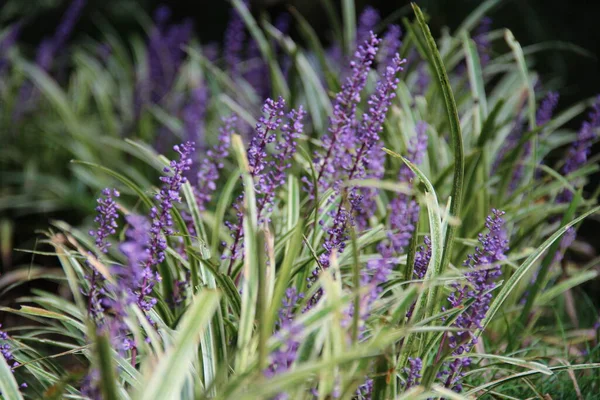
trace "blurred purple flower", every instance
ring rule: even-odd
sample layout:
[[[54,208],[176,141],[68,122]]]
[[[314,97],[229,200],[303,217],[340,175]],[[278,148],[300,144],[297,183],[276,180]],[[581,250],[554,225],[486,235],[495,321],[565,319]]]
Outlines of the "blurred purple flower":
[[[205,121],[209,100],[209,92],[206,84],[199,84],[190,91],[188,102],[182,111],[182,115],[184,126],[184,130],[186,139],[195,143],[200,147],[205,140]]]
[[[361,44],[368,40],[372,32],[374,32],[377,24],[379,23],[381,18],[379,12],[374,8],[370,6],[367,6],[360,15],[357,26],[356,39],[356,43]]]
[[[551,120],[554,110],[558,103],[559,97],[558,93],[554,92],[549,92],[542,102],[537,112],[536,119],[536,126],[542,126]],[[523,153],[520,162],[516,166],[509,186],[510,192],[513,192],[518,186],[523,176],[525,167],[524,163],[528,161],[531,155],[532,149],[532,145],[531,141],[527,141],[523,146]]]
[[[596,100],[588,117],[588,120],[583,123],[577,135],[577,140],[571,144],[567,152],[564,165],[561,172],[565,177],[584,166],[588,159],[594,139],[597,137],[600,126],[600,95]],[[565,189],[558,194],[556,202],[561,203],[570,203],[573,197],[573,193],[569,189]]]
[[[243,59],[242,53],[245,45],[244,43],[246,39],[246,30],[244,22],[241,16],[235,8],[231,9],[230,19],[225,33],[224,48],[224,52],[225,66],[230,75],[234,78],[239,75],[239,65],[242,63]],[[249,3],[248,0],[244,0],[245,7],[249,7]]]
[[[402,32],[400,26],[396,25],[389,25],[389,26],[381,42],[381,48],[377,55],[378,71],[380,75],[384,75],[387,66],[391,64],[396,53],[398,53],[402,44],[401,38],[402,36]]]
[[[481,66],[484,67],[490,62],[491,58],[491,43],[489,39],[489,34],[493,20],[489,17],[483,17],[479,23],[475,31],[475,35],[473,37],[480,60]]]
[[[300,344],[299,337],[303,331],[303,327],[294,321],[294,312],[300,300],[304,297],[303,294],[297,294],[296,288],[288,288],[282,302],[282,306],[279,311],[279,317],[276,324],[277,330],[274,336],[281,340],[282,344],[270,354],[270,365],[264,372],[265,377],[270,378],[289,370],[293,363],[296,361],[298,349]],[[281,400],[288,398],[287,393],[280,393],[271,398]]]
[[[235,132],[235,126],[237,119],[235,114],[223,119],[223,125],[219,128],[218,143],[211,149],[206,152],[206,156],[202,160],[197,175],[197,184],[195,190],[195,195],[198,206],[201,211],[206,210],[206,205],[210,202],[212,195],[216,189],[219,176],[219,170],[223,168],[223,160],[228,156],[229,152],[231,137]]]

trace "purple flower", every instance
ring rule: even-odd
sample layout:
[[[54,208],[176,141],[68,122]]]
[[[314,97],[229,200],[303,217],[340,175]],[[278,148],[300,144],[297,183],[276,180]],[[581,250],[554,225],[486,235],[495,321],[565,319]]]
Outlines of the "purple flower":
[[[106,188],[102,192],[102,197],[97,199],[98,206],[96,207],[97,215],[94,221],[98,224],[98,228],[89,232],[90,236],[95,237],[97,246],[101,253],[107,253],[111,244],[106,240],[110,236],[116,234],[117,222],[118,215],[116,203],[112,197],[119,197],[119,192],[115,189]],[[83,294],[88,295],[88,315],[95,319],[98,324],[104,311],[103,300],[105,296],[104,279],[100,273],[93,266],[86,262],[92,272],[91,276],[85,276],[89,281],[89,290]]]
[[[380,75],[384,75],[387,66],[391,64],[396,53],[398,53],[402,44],[401,38],[402,34],[400,26],[391,24],[383,37],[381,44],[381,49],[377,55],[378,71]]]
[[[238,119],[234,114],[229,117],[223,119],[223,125],[219,129],[218,143],[211,149],[206,152],[206,156],[202,160],[197,175],[197,183],[195,193],[196,200],[199,208],[202,211],[206,209],[206,205],[210,202],[212,195],[216,189],[219,176],[219,170],[223,168],[223,161],[229,154],[230,143],[232,134],[235,132],[235,125]]]
[[[419,207],[418,203],[405,194],[401,193],[389,202],[389,217],[391,232],[387,234],[393,251],[397,253],[402,253],[404,249],[408,244],[419,215]],[[407,158],[412,162],[417,165],[421,163],[427,148],[427,123],[420,121],[416,126],[416,135],[411,141]],[[412,186],[411,182],[415,174],[403,163],[398,172],[398,181]]]
[[[537,111],[536,116],[536,125],[540,126],[546,124],[552,119],[553,113],[555,109],[558,104],[559,98],[559,94],[556,92],[549,92],[543,100],[540,106]]]
[[[484,67],[488,64],[491,58],[490,54],[491,52],[491,44],[488,36],[491,29],[492,19],[488,17],[484,17],[477,26],[473,40],[476,46],[480,60],[481,66]]]
[[[107,253],[111,244],[106,240],[108,236],[115,234],[118,226],[116,220],[118,218],[117,205],[113,198],[113,197],[119,197],[120,193],[115,189],[106,188],[102,192],[103,197],[97,199],[98,206],[96,207],[97,215],[94,220],[98,225],[97,230],[90,230],[89,235],[96,238],[96,245],[102,253]]]
[[[425,277],[431,258],[431,242],[429,237],[425,235],[424,240],[424,245],[420,246],[418,250],[415,255],[415,259],[413,267],[413,278],[421,280]],[[405,316],[409,319],[411,318],[415,308],[416,302],[413,302],[410,307]]]
[[[506,155],[513,151],[517,145],[521,136],[523,132],[523,108],[521,105],[518,115],[515,120],[510,132],[503,142],[500,148],[492,165],[491,172],[493,176],[498,170],[498,168],[505,159]]]
[[[409,367],[405,368],[406,378],[405,390],[406,390],[414,386],[419,385],[421,376],[422,364],[422,360],[418,357],[412,358],[413,357],[408,357]]]
[[[343,159],[344,149],[352,143],[352,130],[357,126],[356,115],[356,109],[361,100],[361,93],[366,84],[369,71],[377,52],[379,41],[373,33],[356,52],[350,64],[352,72],[351,76],[347,78],[341,90],[336,96],[332,115],[329,122],[329,135],[324,136],[322,140],[325,151],[324,155],[316,155],[314,162],[318,172],[319,189],[325,190],[332,186],[336,178],[336,173]],[[311,183],[305,180],[310,194],[312,192]]]
[[[369,161],[369,152],[373,146],[379,143],[379,134],[383,127],[383,123],[399,82],[397,75],[402,69],[403,60],[397,54],[393,62],[387,69],[385,75],[378,83],[375,91],[368,100],[368,111],[363,115],[363,119],[358,131],[356,147],[346,149],[348,151],[354,148],[355,153],[348,153],[347,158],[352,162],[341,166],[347,174],[347,180],[365,177],[365,166]],[[350,188],[348,195],[351,210],[341,200],[337,208],[329,212],[333,221],[331,226],[324,228],[327,234],[323,247],[325,251],[319,256],[320,266],[314,270],[310,281],[316,280],[321,268],[329,268],[330,258],[334,251],[343,252],[347,238],[347,223],[353,223],[353,212],[360,213],[363,209],[361,203],[364,197],[356,188]],[[380,268],[381,272],[377,274],[376,280],[386,275],[386,260],[383,265],[370,264],[372,268]],[[313,306],[321,296],[320,290],[310,301],[309,306]],[[378,283],[374,281],[373,286],[375,291]],[[323,221],[319,222],[324,225]]]
[[[450,305],[454,308],[465,305],[469,300],[471,304],[461,312],[452,326],[463,330],[447,334],[449,345],[453,355],[458,356],[470,351],[476,343],[477,339],[470,334],[470,330],[483,328],[481,324],[489,307],[492,297],[491,291],[496,287],[496,280],[502,274],[498,262],[505,259],[505,254],[508,249],[508,243],[504,229],[502,216],[504,212],[492,209],[492,214],[486,218],[487,235],[479,234],[480,246],[475,249],[474,253],[468,256],[464,265],[471,269],[466,274],[467,284],[463,285],[456,283],[452,285],[454,290],[448,298]],[[470,365],[470,358],[455,358],[447,366],[442,375],[447,375],[445,386],[458,392],[462,391],[461,379],[463,375],[460,370]]]
[[[205,121],[209,100],[209,94],[208,87],[204,84],[200,84],[191,90],[190,93],[188,102],[182,112],[183,116],[184,129],[186,140],[194,142],[198,145],[204,143],[205,137]]]
[[[413,271],[413,275],[415,279],[423,279],[427,271],[431,258],[431,241],[429,237],[425,235],[424,240],[424,245],[420,246],[415,256]]]
[[[69,37],[81,13],[88,0],[73,0],[67,9],[60,22],[53,36],[52,37],[43,39],[38,48],[36,54],[36,66],[45,72],[50,72],[56,54],[62,49]],[[20,120],[24,113],[28,112],[33,106],[37,99],[38,94],[34,86],[30,81],[25,81],[20,89],[18,100],[18,104],[12,117],[16,121]]]
[[[136,288],[140,287],[143,281],[143,267],[147,262],[149,258],[150,231],[151,227],[150,223],[146,217],[139,215],[131,214],[126,217],[126,221],[129,226],[125,234],[125,241],[120,244],[119,249],[125,257],[127,261],[125,265],[116,265],[112,268],[118,284],[124,293],[132,294]],[[135,300],[133,296],[128,302]]]
[[[135,268],[134,279],[140,283],[133,286],[136,287],[137,303],[141,309],[147,312],[157,303],[156,299],[149,298],[156,281],[161,279],[160,275],[152,268],[164,261],[167,244],[167,237],[173,234],[171,211],[176,203],[181,201],[179,193],[182,185],[186,182],[185,173],[189,169],[192,162],[190,156],[194,150],[194,146],[190,141],[179,146],[174,146],[174,150],[180,155],[180,159],[171,161],[170,166],[163,169],[167,175],[160,178],[164,185],[155,198],[159,203],[159,207],[153,207],[150,213],[151,223],[149,231],[149,240],[141,247],[148,247],[147,253],[144,257],[143,264],[130,265],[133,273]],[[132,257],[136,261],[142,258],[135,250],[139,249],[140,245],[130,245],[129,249],[121,247],[121,252],[129,251],[128,258]],[[137,229],[146,223],[136,218],[133,222],[139,225]],[[132,235],[142,238],[141,232],[133,230]]]
[[[268,221],[268,215],[272,210],[277,188],[284,184],[286,180],[285,174],[290,165],[291,160],[296,150],[296,142],[303,129],[302,120],[306,114],[301,106],[297,111],[293,110],[286,115],[284,111],[285,101],[281,97],[276,101],[267,98],[263,107],[263,115],[257,124],[247,152],[250,173],[255,183],[258,223]],[[243,193],[234,205],[237,219],[237,223],[225,222],[231,231],[231,235],[234,240],[230,247],[231,257],[230,270],[234,259],[238,258],[241,254],[240,248],[243,235]],[[275,142],[275,154],[270,156],[266,149],[268,145]],[[282,133],[279,141],[277,141],[277,132],[280,128]],[[282,122],[286,116],[286,123]]]
[[[152,29],[148,39],[147,61],[148,67],[147,75],[138,77],[135,98],[135,111],[137,116],[147,102],[160,103],[170,91],[174,83],[186,53],[184,47],[189,43],[193,29],[192,21],[188,18],[179,24],[168,24],[171,13],[169,7],[162,5],[156,10],[154,17],[155,25]]]
[[[549,92],[542,102],[537,112],[536,119],[536,125],[539,126],[544,125],[549,122],[558,103],[559,97],[558,93],[554,92]],[[523,163],[528,160],[531,155],[532,149],[532,145],[530,141],[527,141],[523,147],[523,152],[520,163],[515,168],[509,187],[511,192],[517,188],[523,176],[525,164]]]
[[[356,38],[357,43],[361,44],[368,40],[371,34],[375,29],[381,18],[379,12],[374,8],[370,6],[367,6],[360,15],[357,27]]]
[[[260,99],[266,99],[271,90],[270,73],[267,65],[262,58],[262,54],[257,42],[252,38],[248,46],[247,58],[248,58],[247,62],[248,66],[244,73],[244,77],[246,80],[255,91]]]
[[[2,324],[0,324],[0,352],[8,365],[11,369],[11,371],[15,371],[13,370],[20,365],[15,359],[13,354],[13,350],[11,345],[9,342],[10,338],[6,332],[2,330]],[[23,383],[20,385],[20,389],[27,388],[27,383]],[[0,397],[2,394],[0,391]]]
[[[299,339],[304,327],[294,321],[294,310],[297,306],[298,302],[304,297],[303,294],[297,294],[296,288],[288,288],[282,302],[282,306],[279,311],[279,318],[277,322],[277,330],[274,336],[281,340],[282,344],[270,354],[270,365],[264,372],[265,377],[270,378],[287,371],[291,368],[292,364],[296,361],[298,349],[300,344]],[[283,400],[288,398],[287,393],[279,393],[271,399]]]
[[[597,135],[600,124],[600,95],[593,106],[592,110],[589,114],[588,120],[584,122],[577,135],[577,140],[571,144],[567,152],[564,165],[561,171],[563,175],[567,176],[581,168],[587,162],[593,142]],[[573,193],[565,188],[557,197],[557,203],[569,203],[573,197]]]
[[[234,78],[239,75],[239,65],[243,62],[242,54],[244,47],[244,43],[246,39],[246,30],[244,21],[235,8],[231,10],[231,14],[229,22],[225,32],[224,51],[225,64],[226,68]],[[248,0],[244,0],[245,7],[248,7]]]
[[[166,175],[160,178],[163,183],[163,187],[155,197],[160,203],[159,207],[152,207],[150,215],[152,222],[152,227],[150,231],[152,236],[150,247],[151,254],[149,262],[152,265],[156,265],[164,261],[164,252],[167,246],[166,241],[161,235],[169,236],[173,234],[171,211],[175,203],[181,202],[180,191],[182,185],[188,181],[184,175],[187,170],[189,170],[192,163],[190,156],[194,151],[194,145],[191,141],[180,145],[174,146],[174,150],[181,156],[178,161],[172,160],[169,167],[165,167],[163,171]]]

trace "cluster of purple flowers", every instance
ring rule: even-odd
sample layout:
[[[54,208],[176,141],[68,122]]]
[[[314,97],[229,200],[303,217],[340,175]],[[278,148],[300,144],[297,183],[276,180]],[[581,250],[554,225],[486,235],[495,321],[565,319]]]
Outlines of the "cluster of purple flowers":
[[[94,221],[98,224],[98,228],[89,232],[90,236],[95,237],[96,241],[96,245],[102,253],[107,253],[111,244],[107,240],[108,237],[116,233],[118,213],[117,210],[117,205],[113,197],[119,197],[120,193],[115,189],[106,188],[102,192],[103,197],[101,197],[97,200],[98,206],[96,207],[97,215]]]
[[[156,280],[161,280],[160,275],[152,269],[165,260],[165,251],[167,247],[167,237],[174,234],[171,212],[175,203],[181,202],[180,191],[183,184],[187,182],[184,174],[190,169],[192,162],[190,156],[194,151],[194,145],[190,141],[180,145],[174,146],[174,150],[180,155],[180,159],[171,161],[170,166],[163,169],[167,175],[160,178],[164,186],[154,198],[159,201],[159,207],[152,207],[150,214],[151,223],[150,232],[150,239],[148,244],[149,254],[145,262],[141,275],[142,282],[137,295],[137,302],[141,309],[147,312],[157,303],[155,298],[146,299],[150,296]]]
[[[205,121],[209,100],[209,93],[207,85],[202,82],[190,90],[188,102],[182,111],[182,116],[184,127],[185,136],[187,140],[195,143],[199,145],[205,141]]]
[[[107,253],[111,244],[107,239],[110,235],[115,235],[118,227],[117,220],[118,218],[117,205],[113,197],[119,197],[120,193],[115,189],[106,188],[102,192],[102,196],[97,200],[98,206],[96,207],[97,215],[94,221],[98,224],[98,228],[89,232],[90,236],[95,237],[95,244],[102,253]],[[88,263],[91,269],[91,276],[86,277],[89,281],[90,287],[86,294],[88,297],[88,314],[99,323],[103,316],[106,291],[104,287],[104,279],[100,273],[92,266]]]
[[[0,324],[0,352],[8,365],[13,370],[19,366],[19,363],[15,360],[12,347],[9,342],[10,339],[7,333],[1,329],[3,324]],[[22,383],[20,386],[22,389],[27,387],[27,383]],[[2,394],[0,391],[0,397]]]
[[[425,235],[424,241],[424,245],[420,246],[418,250],[415,255],[415,259],[413,269],[413,279],[422,279],[425,277],[431,258],[432,253],[431,250],[431,241],[429,237]],[[412,303],[406,315],[407,319],[411,318],[415,308],[416,302]]]
[[[333,113],[329,121],[329,134],[322,138],[325,155],[316,154],[314,161],[317,171],[318,186],[322,191],[330,188],[337,180],[336,174],[338,165],[345,164],[343,158],[345,153],[344,149],[353,145],[352,137],[357,125],[356,109],[361,100],[361,93],[367,82],[368,75],[378,49],[379,40],[374,34],[359,47],[350,63],[352,74],[345,81],[340,92],[336,96],[333,108]],[[309,181],[305,181],[311,194],[313,189]]]
[[[239,66],[243,60],[243,54],[244,44],[247,35],[243,19],[236,9],[232,9],[228,25],[225,33],[224,50],[223,52],[225,61],[225,65],[230,75],[234,77],[239,74]],[[248,1],[244,0],[244,4],[248,7]]]
[[[149,100],[154,103],[159,103],[172,87],[185,56],[185,47],[190,40],[193,29],[192,21],[188,19],[179,24],[168,24],[171,16],[171,11],[168,7],[163,5],[157,8],[154,15],[155,25],[150,35],[148,45],[148,76],[141,78],[140,84],[146,85],[144,94],[149,96]]]
[[[391,64],[395,55],[399,52],[402,45],[402,31],[399,25],[389,25],[389,26],[381,42],[381,48],[378,53],[376,58],[378,65],[378,74],[383,75],[387,66]]]
[[[297,139],[303,131],[303,120],[305,113],[302,107],[285,114],[285,101],[280,97],[277,101],[270,99],[266,100],[263,107],[263,114],[256,126],[255,131],[247,150],[249,166],[249,172],[255,183],[258,223],[269,222],[269,218],[275,198],[277,188],[284,184],[286,179],[286,171],[291,165],[291,160],[295,153]],[[243,213],[242,209],[244,198],[242,194],[234,206],[237,219],[235,223],[230,222],[226,223],[231,232],[233,242],[230,247],[231,262],[241,256],[241,240],[243,236]],[[270,154],[268,146],[274,144],[274,153]],[[278,130],[282,132],[279,138],[277,134]]]
[[[371,32],[374,32],[377,24],[380,22],[381,18],[380,13],[374,8],[368,5],[362,12],[359,17],[357,26],[356,35],[356,43],[360,45],[369,39]]]
[[[408,357],[409,367],[405,368],[406,378],[405,389],[408,389],[414,386],[419,385],[421,376],[421,371],[423,366],[422,361],[419,357],[411,358],[413,357]]]
[[[473,254],[469,255],[464,265],[471,269],[466,274],[467,284],[463,285],[456,283],[452,285],[454,290],[448,298],[451,308],[466,306],[452,326],[461,330],[457,332],[450,333],[446,336],[453,355],[457,357],[445,365],[447,367],[440,372],[440,378],[444,378],[445,386],[458,392],[462,391],[461,380],[464,374],[461,369],[470,366],[471,360],[467,357],[458,357],[469,352],[476,343],[478,339],[470,334],[473,329],[482,329],[481,323],[484,319],[492,298],[492,291],[496,286],[496,281],[501,274],[499,262],[505,259],[505,254],[508,249],[508,241],[504,230],[503,211],[492,210],[492,214],[486,218],[486,226],[488,233],[479,235],[480,246],[476,248]]]
[[[282,373],[288,371],[296,359],[299,346],[299,336],[302,332],[302,326],[294,321],[294,312],[298,303],[304,296],[302,293],[298,294],[295,288],[288,288],[279,311],[279,318],[277,323],[275,336],[282,340],[282,345],[270,354],[270,366],[264,371],[264,375],[269,378]],[[287,399],[286,393],[281,393],[273,398],[281,400]]]
[[[370,160],[370,150],[380,141],[379,134],[383,128],[383,123],[392,100],[395,96],[395,91],[399,81],[396,76],[402,69],[403,60],[397,55],[394,59],[392,65],[388,66],[386,73],[378,83],[375,91],[368,101],[368,111],[364,114],[356,136],[347,139],[352,145],[346,148],[342,163],[338,167],[339,176],[341,179],[344,173],[346,180],[365,178],[366,168]],[[348,222],[352,223],[353,213],[359,214],[363,211],[362,203],[365,195],[355,188],[351,188],[346,192],[350,207],[346,206],[342,200],[338,207],[330,212],[333,221],[330,227],[325,228],[328,235],[324,244],[325,251],[320,257],[320,263],[326,269],[329,265],[329,259],[334,249],[342,252],[344,248],[344,243],[347,239],[346,226]],[[373,34],[370,42],[377,40]]]
[[[541,103],[536,115],[536,126],[542,126],[546,124],[551,120],[555,109],[558,104],[559,96],[557,92],[549,92]],[[532,149],[532,145],[531,141],[527,141],[523,147],[523,153],[521,159],[522,162],[517,165],[513,174],[510,184],[510,190],[513,191],[517,188],[523,176],[524,170],[525,168],[524,163],[528,160],[531,155]]]
[[[201,160],[199,169],[197,173],[195,191],[195,195],[198,206],[200,210],[205,210],[208,203],[209,203],[216,188],[216,184],[219,177],[219,171],[224,167],[223,160],[228,156],[231,138],[235,131],[235,125],[237,121],[235,114],[223,119],[223,125],[219,128],[218,143],[211,149],[207,151],[205,157]]]
[[[577,135],[577,139],[570,147],[567,152],[564,165],[561,171],[563,175],[567,176],[579,169],[587,162],[594,139],[598,136],[598,130],[600,127],[600,96],[594,104],[587,121],[584,122]],[[573,199],[573,194],[567,188],[557,195],[557,203],[568,203]]]
[[[377,247],[381,258],[369,261],[365,270],[362,271],[361,286],[370,286],[371,290],[366,299],[363,311],[368,315],[371,305],[377,298],[381,292],[380,284],[386,282],[393,267],[393,257],[398,254],[402,254],[410,239],[419,215],[419,207],[415,200],[404,194],[400,194],[389,202],[389,212],[390,230],[387,236],[387,241],[381,241]],[[427,125],[423,122],[417,123],[416,134],[409,148],[407,158],[417,164],[421,164],[427,145],[427,136],[426,131]],[[423,279],[429,260],[425,262],[426,250],[422,246],[421,253],[415,261],[415,273],[419,279]],[[398,181],[410,184],[414,174],[404,163],[400,168],[398,175]],[[426,248],[430,246],[429,238],[425,238]],[[421,269],[423,275],[420,277]],[[429,257],[431,253],[429,248]]]

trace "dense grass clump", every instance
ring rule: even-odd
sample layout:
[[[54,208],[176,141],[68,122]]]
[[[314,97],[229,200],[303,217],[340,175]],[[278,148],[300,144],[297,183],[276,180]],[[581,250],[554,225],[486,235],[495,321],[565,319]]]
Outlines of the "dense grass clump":
[[[67,71],[55,63],[84,1],[74,1],[55,34],[40,46],[35,64],[26,60],[12,43],[3,82],[3,127],[12,135],[1,174],[11,179],[2,192],[3,207],[20,207],[26,213],[69,207],[91,214],[79,227],[54,220],[34,253],[54,256],[62,271],[32,264],[0,277],[0,290],[6,293],[36,278],[58,283],[58,292],[35,290],[1,310],[33,321],[0,330],[0,391],[3,398],[199,399],[204,398],[290,399],[537,398],[591,398],[600,390],[597,310],[576,287],[597,277],[595,261],[575,264],[565,254],[577,243],[577,229],[584,218],[597,213],[596,194],[585,193],[586,177],[599,169],[589,153],[600,128],[600,98],[557,110],[560,94],[543,86],[528,65],[527,53],[508,31],[493,30],[485,14],[495,2],[484,2],[455,33],[434,41],[419,7],[399,25],[381,24],[378,12],[367,7],[357,19],[352,1],[343,1],[342,20],[331,12],[335,41],[326,49],[308,23],[294,10],[272,22],[254,19],[245,2],[236,0],[222,49],[196,43],[190,22],[170,23],[168,8],[159,7],[145,39],[120,40],[107,25],[102,27],[106,42],[85,41],[69,48]],[[590,106],[591,110],[580,130],[573,133],[564,126]],[[294,42],[287,31],[292,20],[306,48]],[[4,32],[3,44],[18,32],[17,25]]]

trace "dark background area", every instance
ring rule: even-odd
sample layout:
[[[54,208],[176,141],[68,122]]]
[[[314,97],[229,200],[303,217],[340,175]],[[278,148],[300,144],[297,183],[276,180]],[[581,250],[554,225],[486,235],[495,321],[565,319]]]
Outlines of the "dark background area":
[[[541,73],[544,82],[560,78],[559,87],[562,106],[600,93],[600,30],[597,26],[600,15],[600,0],[504,0],[488,14],[493,20],[492,29],[509,28],[523,45],[552,41],[568,42],[587,50],[588,56],[568,51],[545,51],[537,55],[535,69]],[[230,3],[225,0],[138,0],[129,2],[122,0],[88,0],[85,10],[75,29],[72,40],[76,40],[81,33],[97,35],[97,23],[100,16],[109,20],[121,33],[128,34],[140,29],[137,20],[140,8],[151,16],[154,9],[162,3],[172,8],[174,21],[190,18],[194,21],[196,31],[203,42],[221,42],[229,17]],[[29,15],[21,40],[34,46],[46,35],[53,32],[69,1],[45,0],[23,0],[19,6],[19,14]],[[326,40],[330,27],[320,0],[250,0],[254,14],[266,13],[275,16],[292,6],[298,9],[313,25],[319,34]],[[482,0],[417,0],[418,4],[429,13],[431,29],[438,34],[445,25],[453,31]],[[384,18],[400,9],[406,10],[405,16],[410,14],[408,0],[356,0],[358,14],[367,4],[377,8]],[[131,7],[131,3],[137,3],[137,9]]]

